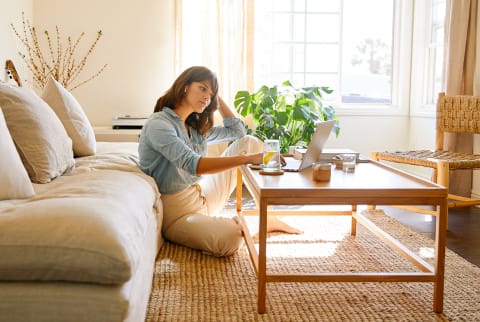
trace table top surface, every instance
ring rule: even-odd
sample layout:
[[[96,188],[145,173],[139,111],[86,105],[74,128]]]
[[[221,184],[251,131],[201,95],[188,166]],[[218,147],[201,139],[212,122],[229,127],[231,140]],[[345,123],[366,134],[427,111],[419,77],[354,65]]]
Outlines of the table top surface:
[[[319,196],[323,197],[332,196],[350,196],[353,192],[357,196],[374,196],[378,194],[391,197],[400,196],[437,197],[446,198],[447,192],[445,188],[430,181],[419,178],[381,163],[372,161],[365,163],[357,163],[354,173],[346,173],[339,169],[332,169],[330,182],[319,182],[312,180],[312,169],[308,168],[300,172],[286,172],[281,175],[263,175],[257,170],[253,170],[246,166],[241,167],[244,178],[244,182],[249,186],[249,190],[258,197],[274,197],[289,196],[306,197]]]

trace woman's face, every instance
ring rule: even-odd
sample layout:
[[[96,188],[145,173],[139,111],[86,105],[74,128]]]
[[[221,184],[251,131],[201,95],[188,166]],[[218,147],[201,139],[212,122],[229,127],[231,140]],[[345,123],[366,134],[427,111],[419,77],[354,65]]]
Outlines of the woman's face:
[[[187,88],[185,100],[192,108],[194,112],[198,113],[202,113],[205,109],[211,102],[211,99],[214,94],[212,90],[210,81],[203,81],[199,82],[192,82]]]

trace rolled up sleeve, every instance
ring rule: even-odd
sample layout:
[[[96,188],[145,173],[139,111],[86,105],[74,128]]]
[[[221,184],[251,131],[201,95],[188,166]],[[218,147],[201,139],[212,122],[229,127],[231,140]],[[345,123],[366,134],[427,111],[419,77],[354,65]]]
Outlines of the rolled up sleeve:
[[[217,143],[229,141],[233,141],[242,137],[246,135],[246,131],[245,126],[243,122],[240,118],[223,118],[223,126],[216,126],[211,129],[207,135],[207,139],[209,143]]]

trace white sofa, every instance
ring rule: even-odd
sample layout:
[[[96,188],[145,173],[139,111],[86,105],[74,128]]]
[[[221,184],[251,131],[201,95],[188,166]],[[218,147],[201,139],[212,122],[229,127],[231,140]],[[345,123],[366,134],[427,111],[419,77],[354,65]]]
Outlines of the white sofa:
[[[96,156],[76,158],[74,170],[47,184],[34,184],[35,196],[27,199],[0,201],[0,321],[10,322],[19,321],[133,321],[144,321],[150,292],[155,258],[161,244],[160,224],[162,219],[162,209],[158,193],[153,180],[142,173],[136,165],[134,153],[126,153],[125,149],[135,152],[137,143],[98,143]]]
[[[41,99],[28,89],[0,84],[0,322],[31,321],[76,321],[123,321],[144,322],[150,293],[156,255],[161,245],[162,204],[155,182],[138,168],[137,143],[117,143],[95,142],[91,126],[69,93],[60,87],[54,90],[66,111],[57,110],[59,104],[48,95]]]

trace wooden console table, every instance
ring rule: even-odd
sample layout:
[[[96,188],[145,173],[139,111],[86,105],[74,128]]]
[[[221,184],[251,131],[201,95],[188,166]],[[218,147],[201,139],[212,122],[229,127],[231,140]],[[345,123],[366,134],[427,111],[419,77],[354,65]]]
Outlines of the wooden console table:
[[[96,141],[113,142],[138,142],[140,137],[141,129],[113,129],[110,127],[94,127],[94,134],[95,132]]]
[[[433,282],[433,310],[440,314],[443,310],[445,250],[447,207],[447,192],[445,188],[433,183],[413,176],[385,165],[373,161],[356,165],[355,173],[345,173],[340,170],[333,170],[330,182],[316,182],[311,180],[311,168],[298,173],[287,172],[278,176],[264,176],[246,166],[240,167],[238,172],[237,193],[237,210],[243,226],[246,243],[257,278],[258,297],[257,308],[258,313],[265,313],[266,291],[266,284],[272,282]],[[418,268],[420,272],[359,272],[331,273],[317,272],[309,274],[269,274],[266,267],[267,251],[267,217],[269,213],[277,212],[278,207],[271,211],[271,205],[352,205],[352,211],[342,212],[315,212],[314,215],[351,215],[351,234],[356,235],[357,222],[365,226],[393,249],[401,254]],[[434,205],[439,210],[436,220],[435,257],[433,266],[426,262],[364,216],[356,211],[357,205]],[[241,204],[243,182],[255,200],[258,209],[256,212],[259,216],[259,247],[257,251],[245,221]],[[288,215],[301,215],[306,213],[299,211],[288,211]]]

